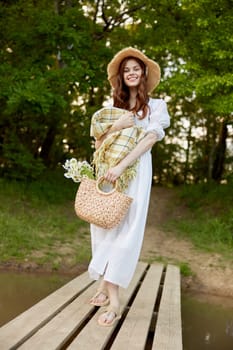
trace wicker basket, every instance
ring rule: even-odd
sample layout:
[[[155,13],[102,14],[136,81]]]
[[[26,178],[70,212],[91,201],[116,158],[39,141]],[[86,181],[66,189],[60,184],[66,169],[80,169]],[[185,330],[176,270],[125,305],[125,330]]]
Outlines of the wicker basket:
[[[97,181],[86,178],[84,178],[81,182],[78,189],[75,200],[75,211],[78,217],[88,222],[96,225],[106,229],[111,229],[119,224],[126,214],[132,201],[132,198],[116,190],[115,187],[109,192],[104,192],[100,190],[99,186],[103,179],[102,177]]]

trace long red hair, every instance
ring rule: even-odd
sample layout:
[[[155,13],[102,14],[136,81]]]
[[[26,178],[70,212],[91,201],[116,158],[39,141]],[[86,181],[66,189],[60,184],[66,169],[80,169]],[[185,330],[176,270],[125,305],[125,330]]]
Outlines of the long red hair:
[[[117,79],[117,83],[113,93],[113,106],[135,112],[138,116],[140,120],[143,119],[147,114],[149,108],[148,105],[149,97],[147,92],[146,83],[146,67],[143,61],[135,57],[127,57],[123,59],[120,65],[118,74]],[[129,88],[125,85],[123,77],[125,66],[129,59],[134,59],[138,63],[142,69],[142,74],[138,88],[138,92],[136,98],[136,103],[134,107],[130,108],[129,102],[130,94]],[[142,115],[138,115],[139,111],[142,111]]]

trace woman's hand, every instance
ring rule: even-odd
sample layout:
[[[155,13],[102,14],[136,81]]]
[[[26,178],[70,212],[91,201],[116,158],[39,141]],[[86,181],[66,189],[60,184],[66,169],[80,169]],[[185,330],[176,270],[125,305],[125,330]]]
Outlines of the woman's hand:
[[[95,149],[98,149],[102,144],[106,137],[113,132],[122,130],[123,129],[131,127],[135,124],[134,119],[134,115],[132,112],[128,112],[124,114],[119,118],[119,119],[115,121],[110,129],[99,139],[95,141]]]
[[[102,139],[98,140],[95,140],[95,149],[97,150],[102,144],[104,140]]]
[[[128,112],[124,114],[119,118],[119,119],[114,122],[113,127],[114,130],[120,130],[131,127],[135,124],[134,120],[134,116],[133,112]]]
[[[109,169],[108,170],[104,176],[105,179],[109,182],[113,183],[120,177],[124,170],[124,168],[119,165],[116,165],[116,166]]]

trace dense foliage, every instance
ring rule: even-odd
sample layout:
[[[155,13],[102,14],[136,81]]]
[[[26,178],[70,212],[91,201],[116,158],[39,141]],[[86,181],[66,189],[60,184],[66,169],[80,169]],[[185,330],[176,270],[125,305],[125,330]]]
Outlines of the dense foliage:
[[[90,160],[93,150],[89,133],[90,119],[93,112],[101,107],[103,102],[110,97],[110,87],[106,79],[106,67],[113,54],[125,46],[134,46],[143,50],[160,64],[162,71],[162,81],[154,96],[167,99],[172,122],[165,140],[154,147],[153,152],[155,178],[158,182],[175,184],[211,180],[220,181],[229,177],[232,171],[233,85],[233,51],[232,28],[233,12],[231,0],[215,0],[182,1],[160,0],[139,1],[99,0],[92,1],[58,0],[51,1],[41,0],[17,0],[15,1],[0,1],[0,28],[1,32],[0,45],[0,162],[1,176],[19,179],[36,179],[48,168],[55,168],[67,158],[73,156],[77,158]]]

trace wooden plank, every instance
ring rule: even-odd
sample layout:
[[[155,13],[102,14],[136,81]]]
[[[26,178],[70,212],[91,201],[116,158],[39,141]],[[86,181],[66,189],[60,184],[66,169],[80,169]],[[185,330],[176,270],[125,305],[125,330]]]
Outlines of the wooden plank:
[[[120,330],[110,350],[120,350],[124,349],[133,350],[144,350],[145,348],[148,333],[153,313],[153,310],[158,292],[160,284],[162,274],[163,270],[163,265],[159,264],[151,265],[145,278],[134,301]]]
[[[40,329],[29,339],[21,346],[18,348],[21,350],[45,350],[60,349],[72,336],[77,330],[83,322],[91,313],[95,308],[95,307],[89,304],[89,300],[96,292],[97,287],[97,283],[91,285],[88,289],[78,297],[58,314],[50,321],[46,325]]]
[[[103,313],[103,308],[101,308],[97,313],[74,340],[67,349],[72,350],[83,349],[87,350],[91,350],[95,349],[95,350],[104,348],[105,345],[109,339],[114,330],[116,326],[112,327],[104,327],[98,326],[97,319],[102,311]],[[121,291],[121,301],[122,309],[124,309],[128,302],[146,268],[148,264],[142,263],[138,263],[136,271],[132,280],[128,288]]]
[[[73,300],[74,297],[90,284],[90,280],[87,271],[62,287],[42,300],[26,311],[5,325],[0,328],[0,338],[1,350],[6,350],[13,349],[31,336],[36,331],[43,325],[47,322],[56,314],[69,303]]]
[[[97,284],[90,281],[88,273],[85,272],[32,307],[11,321],[0,329],[0,350],[7,350],[19,348],[21,350],[50,350],[61,349],[71,337],[76,337],[67,349],[72,350],[83,349],[87,350],[102,349],[107,344],[117,325],[113,327],[99,327],[96,321],[103,308],[99,309],[93,317],[96,308],[90,305],[88,301],[97,289]],[[144,349],[151,321],[154,306],[158,291],[163,268],[162,264],[151,265],[147,271],[148,264],[139,262],[136,271],[130,286],[125,290],[121,288],[121,300],[122,310],[126,307],[143,274],[147,273],[125,319],[122,324],[120,329],[112,345],[111,350],[131,349],[140,350]],[[181,310],[180,301],[180,273],[177,267],[168,264],[166,273],[152,349],[157,350],[182,350]],[[83,322],[88,322],[83,329],[79,329]]]
[[[165,278],[163,291],[160,304],[157,322],[155,331],[155,335],[152,348],[154,350],[182,350],[182,339],[181,316],[180,289],[180,275],[179,268],[172,265],[168,265]]]

